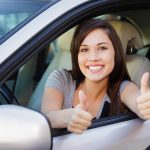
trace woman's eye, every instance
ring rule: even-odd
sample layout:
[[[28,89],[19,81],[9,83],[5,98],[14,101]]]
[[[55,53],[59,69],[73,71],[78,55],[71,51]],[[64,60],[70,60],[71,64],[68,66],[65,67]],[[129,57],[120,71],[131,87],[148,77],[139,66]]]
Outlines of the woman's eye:
[[[103,50],[101,51],[108,49],[105,47],[100,47],[99,50]]]
[[[85,52],[89,49],[84,48],[80,50],[81,52]]]

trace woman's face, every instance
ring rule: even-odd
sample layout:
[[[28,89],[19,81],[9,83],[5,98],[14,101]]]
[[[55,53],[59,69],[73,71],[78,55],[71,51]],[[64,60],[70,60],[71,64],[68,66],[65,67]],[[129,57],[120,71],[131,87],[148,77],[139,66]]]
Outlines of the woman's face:
[[[79,47],[78,59],[79,67],[81,71],[84,75],[86,79],[93,81],[100,81],[104,79],[108,78],[108,76],[112,71],[114,67],[114,60],[115,54],[113,45],[111,41],[105,32],[101,29],[95,29],[87,35],[81,44],[80,49]]]

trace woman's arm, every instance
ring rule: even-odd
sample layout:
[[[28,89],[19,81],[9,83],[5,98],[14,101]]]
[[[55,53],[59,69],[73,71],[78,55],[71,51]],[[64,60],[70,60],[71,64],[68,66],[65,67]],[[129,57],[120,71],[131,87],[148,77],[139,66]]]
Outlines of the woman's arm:
[[[134,83],[130,82],[129,82],[124,89],[121,94],[121,100],[129,109],[135,113],[140,117],[138,113],[137,104],[136,100],[140,94],[140,90],[139,89]]]
[[[141,118],[145,120],[150,119],[150,89],[148,85],[149,77],[149,73],[144,73],[141,79],[141,88],[139,89],[134,83],[130,82],[125,88],[121,94],[121,98],[122,102],[126,105]]]
[[[51,122],[53,128],[66,128],[68,124],[69,120],[70,120],[74,110],[73,108],[67,109],[62,110],[63,101],[64,97],[63,93],[58,90],[54,88],[45,88],[45,89],[42,102],[41,110],[48,118]]]
[[[79,92],[79,96],[80,102],[75,108],[71,108],[62,110],[63,98],[64,98],[63,93],[53,88],[46,88],[44,92],[42,104],[41,110],[49,119],[53,128],[66,128],[69,130],[67,131],[73,132],[79,134],[83,133],[84,129],[85,130],[91,125],[92,115],[86,111],[87,104],[86,99],[86,98],[83,92]]]

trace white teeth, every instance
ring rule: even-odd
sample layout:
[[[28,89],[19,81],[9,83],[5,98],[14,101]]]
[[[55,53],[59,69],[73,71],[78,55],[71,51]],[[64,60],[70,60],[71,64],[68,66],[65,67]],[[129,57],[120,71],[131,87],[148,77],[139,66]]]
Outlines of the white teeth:
[[[103,67],[101,66],[89,66],[89,69],[92,70],[99,70]]]

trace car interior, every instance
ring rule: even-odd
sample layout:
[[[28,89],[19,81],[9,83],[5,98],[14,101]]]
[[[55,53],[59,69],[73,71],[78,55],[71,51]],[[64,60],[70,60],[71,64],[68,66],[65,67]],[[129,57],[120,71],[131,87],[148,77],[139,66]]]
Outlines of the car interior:
[[[120,38],[122,43],[125,56],[126,63],[129,74],[133,82],[135,82],[140,88],[140,80],[144,72],[150,72],[150,61],[144,56],[137,54],[132,54],[134,50],[134,49],[138,51],[138,49],[141,49],[144,45],[143,41],[142,36],[135,26],[126,20],[121,20],[114,18],[109,15],[109,18],[106,16],[108,22],[114,27],[118,34]],[[48,66],[44,74],[38,84],[36,88],[32,94],[32,96],[28,104],[29,107],[38,110],[40,110],[42,96],[44,88],[45,83],[48,76],[54,69],[61,69],[66,68],[64,69],[70,70],[72,66],[71,67],[71,62],[70,47],[71,41],[75,28],[76,27],[74,27],[62,35],[58,38],[57,39],[57,46],[58,52],[52,61]],[[141,66],[145,65],[144,66],[144,67]],[[101,18],[96,18],[99,19]]]
[[[73,27],[55,40],[47,45],[45,47],[39,54],[37,54],[30,60],[26,63],[17,71],[15,76],[11,77],[6,84],[14,94],[20,104],[21,105],[35,110],[40,112],[40,109],[45,83],[50,73],[56,69],[61,69],[66,68],[64,69],[70,70],[72,66],[71,63],[70,47],[71,41],[74,31],[76,27]],[[123,46],[124,54],[128,71],[132,81],[136,83],[139,88],[140,86],[140,80],[144,72],[150,72],[150,60],[149,62],[150,57],[149,52],[150,54],[150,46],[149,48],[150,39],[149,35],[147,31],[148,24],[146,20],[143,26],[142,21],[138,21],[142,24],[137,24],[136,22],[139,18],[138,14],[142,14],[140,20],[145,14],[147,17],[150,11],[146,10],[135,10],[135,12],[130,11],[120,12],[112,14],[105,14],[100,16],[96,16],[97,19],[103,19],[109,22],[113,26],[120,38]],[[134,17],[133,14],[137,14]]]

